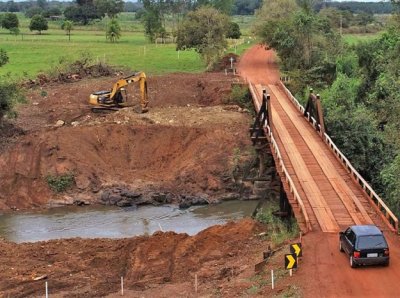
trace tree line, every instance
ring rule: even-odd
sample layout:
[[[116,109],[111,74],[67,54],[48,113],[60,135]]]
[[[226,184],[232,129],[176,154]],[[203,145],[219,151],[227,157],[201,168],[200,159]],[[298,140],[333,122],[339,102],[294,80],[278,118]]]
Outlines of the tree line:
[[[16,2],[11,0],[6,2],[0,2],[0,11],[7,12],[24,12],[29,18],[36,14],[44,14],[45,17],[62,15],[63,12],[70,6],[74,6],[74,3],[61,1],[47,1],[43,0],[37,1],[22,1]],[[254,11],[260,7],[262,0],[232,0],[226,1],[220,0],[214,2],[219,2],[224,5],[229,5],[229,13],[236,15],[250,15],[254,14]],[[180,1],[157,1],[163,5],[170,5],[175,7],[175,8],[184,6],[193,8],[197,6],[198,7],[210,4],[212,1],[206,1],[202,0],[194,1],[182,0]],[[143,5],[142,1],[136,2],[125,1],[127,2],[123,2],[123,7],[122,11],[127,12],[137,12],[143,9]]]
[[[391,2],[382,2],[384,1],[376,2],[361,2],[349,1],[341,2],[325,1],[321,1],[315,5],[315,9],[318,11],[324,8],[329,8],[329,7],[348,11],[352,13],[360,13],[381,14],[391,14],[393,11],[393,7]]]

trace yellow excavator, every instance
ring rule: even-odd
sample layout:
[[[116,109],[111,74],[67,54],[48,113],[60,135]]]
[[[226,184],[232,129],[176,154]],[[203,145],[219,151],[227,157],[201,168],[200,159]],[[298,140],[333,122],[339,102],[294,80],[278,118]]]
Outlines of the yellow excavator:
[[[146,76],[144,72],[137,72],[127,77],[123,78],[119,80],[115,83],[110,91],[99,91],[91,94],[89,100],[89,104],[96,106],[92,108],[92,112],[114,111],[118,110],[122,108],[132,106],[128,104],[128,95],[126,90],[124,87],[131,83],[139,82],[140,96],[141,113],[144,113],[148,111],[148,106],[147,85]]]

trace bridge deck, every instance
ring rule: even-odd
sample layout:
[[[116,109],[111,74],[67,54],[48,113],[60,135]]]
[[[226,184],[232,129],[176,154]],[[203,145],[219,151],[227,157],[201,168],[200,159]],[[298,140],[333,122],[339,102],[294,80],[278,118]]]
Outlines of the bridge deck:
[[[322,138],[294,104],[282,85],[279,78],[279,71],[276,61],[276,57],[273,51],[267,51],[261,46],[255,46],[244,54],[239,64],[239,73],[253,86],[251,89],[256,110],[260,109],[262,101],[262,90],[266,88],[271,97],[271,126],[272,132],[271,145],[277,168],[300,228],[305,231],[310,229],[318,231],[335,232],[349,225],[374,223],[384,230],[396,230],[398,223],[394,216],[381,200],[366,183],[355,171],[349,163],[346,168],[329,147]],[[390,220],[394,221],[395,229],[388,224]],[[359,184],[351,177],[358,177]],[[383,213],[389,221],[382,219]],[[376,203],[378,207],[373,204],[372,199]],[[351,173],[348,168],[354,170]],[[365,192],[360,184],[364,186]],[[342,156],[342,161],[346,158]]]
[[[349,225],[356,224],[370,224],[374,223],[385,229],[385,226],[359,185],[353,181],[349,173],[302,114],[298,111],[278,84],[271,84],[263,85],[259,84],[256,86],[258,97],[258,102],[262,101],[262,89],[266,89],[271,96],[272,131],[287,169],[304,203],[306,211],[310,220],[313,230],[321,230],[325,232],[336,232]],[[293,207],[297,208],[296,203],[292,202]],[[300,213],[295,211],[299,217]]]

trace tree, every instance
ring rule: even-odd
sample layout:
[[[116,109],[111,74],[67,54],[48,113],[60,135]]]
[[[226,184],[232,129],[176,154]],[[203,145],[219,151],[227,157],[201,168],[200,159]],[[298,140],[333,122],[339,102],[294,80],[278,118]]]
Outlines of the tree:
[[[143,14],[141,19],[144,26],[145,31],[145,35],[148,37],[151,42],[154,42],[156,38],[158,32],[160,32],[163,28],[162,24],[162,20],[160,6],[156,3],[154,3],[150,0],[143,0],[144,10]]]
[[[73,28],[73,22],[68,20],[67,20],[63,22],[61,26],[61,29],[66,31],[67,34],[69,38],[69,42],[70,40],[71,35],[71,31]]]
[[[110,18],[112,18],[116,17],[118,13],[122,12],[124,9],[124,4],[123,0],[96,0],[94,1],[94,5],[96,8],[98,13],[103,16],[106,15]]]
[[[230,15],[232,12],[234,8],[234,1],[232,0],[197,0],[196,2],[196,6],[199,7],[204,6],[208,6],[212,7],[216,9],[220,12],[224,14]]]
[[[219,12],[215,9],[210,7],[202,7],[194,11],[188,13],[178,30],[177,35],[177,50],[194,49],[199,53],[206,63],[209,70],[212,65],[221,55],[226,45],[225,35],[228,22],[227,17]]]
[[[26,9],[25,15],[26,17],[31,18],[35,15],[40,15],[45,11],[42,8],[35,6],[33,7],[32,7],[27,10]]]
[[[31,31],[35,30],[39,31],[39,34],[41,34],[41,31],[46,30],[48,30],[48,23],[46,19],[41,15],[36,15],[34,16],[33,16],[30,23],[29,28]]]
[[[262,1],[260,0],[236,0],[234,6],[233,14],[236,15],[253,15],[256,9],[258,9],[261,5]]]
[[[386,190],[386,197],[389,203],[389,207],[394,211],[396,215],[400,215],[400,178],[399,180],[400,174],[400,153],[398,153],[391,164],[384,169],[381,174],[383,184]]]
[[[41,13],[44,17],[48,18],[52,16],[60,16],[62,15],[62,11],[57,7],[54,7],[47,9]]]
[[[369,13],[363,12],[359,14],[358,14],[356,18],[357,24],[364,27],[364,33],[367,33],[367,25],[373,22],[374,22],[374,17],[372,13]]]
[[[7,62],[8,64],[9,58],[5,50],[1,49],[0,50],[0,67],[6,64]]]
[[[37,6],[44,10],[47,6],[48,5],[46,0],[37,0]]]
[[[7,5],[6,11],[11,12],[19,12],[20,10],[19,3],[15,3],[15,2],[11,0],[6,3],[6,7]]]
[[[121,28],[117,20],[112,18],[107,27],[106,36],[106,37],[109,41],[113,43],[117,41],[120,38],[121,34]]]
[[[101,18],[102,16],[97,10],[94,4],[93,0],[77,0],[75,5],[68,6],[64,11],[64,15],[67,20],[69,20],[86,25],[92,20]]]
[[[2,16],[1,21],[1,27],[2,27],[11,31],[15,28],[18,28],[19,26],[19,21],[17,15],[14,13],[6,13]]]
[[[329,22],[326,18],[322,18],[315,14],[309,1],[299,1],[303,7],[298,6],[295,0],[272,0],[263,2],[264,4],[257,14],[257,20],[254,29],[255,33],[259,36],[266,45],[275,49],[282,60],[282,70],[291,72],[292,77],[297,77],[299,90],[311,83],[315,85],[315,81],[329,83],[333,80],[335,72],[335,60],[340,51],[340,37],[332,29]]]
[[[229,22],[228,28],[226,36],[227,38],[238,39],[239,39],[241,35],[240,28],[238,24],[234,22]]]

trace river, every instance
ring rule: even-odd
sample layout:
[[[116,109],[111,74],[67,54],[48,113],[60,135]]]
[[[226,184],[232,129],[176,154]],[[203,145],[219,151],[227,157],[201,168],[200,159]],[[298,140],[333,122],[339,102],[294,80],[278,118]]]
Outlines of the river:
[[[215,225],[250,216],[256,207],[258,201],[228,201],[220,204],[201,206],[196,206],[183,210],[174,205],[152,206],[142,206],[138,208],[124,208],[100,206],[86,206],[82,207],[72,206],[39,211],[5,213],[0,215],[0,237],[17,243],[26,242],[33,242],[53,239],[78,237],[85,238],[120,238],[151,234],[158,230],[171,231],[193,235],[206,228]]]

